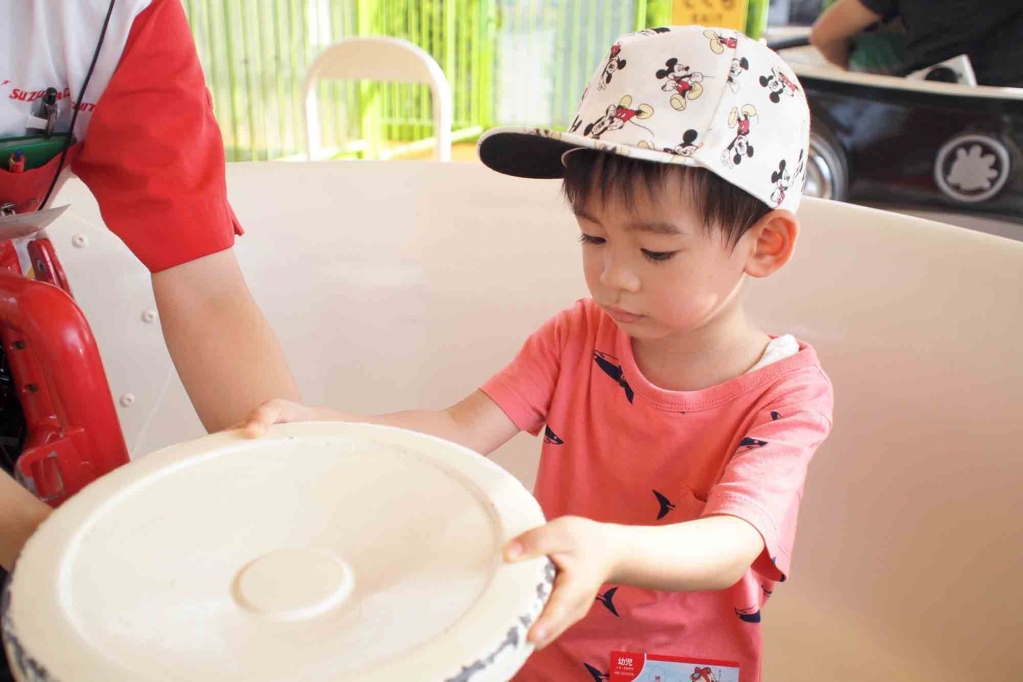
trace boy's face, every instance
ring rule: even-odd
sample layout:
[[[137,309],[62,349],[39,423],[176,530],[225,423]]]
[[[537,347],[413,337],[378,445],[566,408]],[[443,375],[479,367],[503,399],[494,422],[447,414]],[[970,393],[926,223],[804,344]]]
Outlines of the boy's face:
[[[586,205],[574,207],[581,234],[585,278],[592,297],[631,338],[652,341],[683,335],[707,325],[735,300],[751,250],[752,232],[747,232],[732,249],[722,231],[705,227],[678,175],[672,174],[663,188],[652,197],[641,180],[635,184],[631,208],[612,196],[602,202],[597,191]]]

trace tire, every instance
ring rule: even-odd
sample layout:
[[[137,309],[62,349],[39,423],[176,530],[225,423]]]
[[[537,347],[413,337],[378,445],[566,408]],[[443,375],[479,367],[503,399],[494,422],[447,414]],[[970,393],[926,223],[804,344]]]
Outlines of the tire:
[[[849,175],[847,156],[841,144],[830,130],[819,123],[810,133],[810,148],[807,166],[804,195],[844,202],[848,198]]]

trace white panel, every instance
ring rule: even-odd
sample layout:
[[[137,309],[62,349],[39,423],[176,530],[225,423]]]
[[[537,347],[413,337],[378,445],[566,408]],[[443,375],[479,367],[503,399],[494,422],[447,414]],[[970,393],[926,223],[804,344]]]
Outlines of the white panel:
[[[779,276],[750,283],[750,307],[770,332],[793,332],[816,346],[837,388],[836,429],[811,466],[793,575],[765,612],[768,680],[853,682],[864,678],[958,682],[968,669],[973,677],[1002,680],[1018,678],[1020,627],[1015,611],[1023,601],[1017,573],[1023,562],[1020,522],[1023,517],[1023,421],[1015,414],[1023,403],[1023,370],[1019,350],[1023,327],[1019,274],[1023,269],[1023,244],[870,209],[810,200],[801,212],[803,230],[795,259]],[[476,164],[336,162],[317,164],[232,165],[229,169],[230,196],[247,233],[236,248],[256,297],[281,338],[306,401],[368,412],[447,404],[467,394],[512,357],[524,338],[548,316],[584,294],[573,220],[560,201],[557,182],[503,178]],[[131,390],[138,402],[120,412],[130,440],[141,453],[202,432],[166,356],[157,328],[140,320],[152,300],[147,274],[111,236],[102,233],[94,203],[76,182],[62,194],[75,200],[71,214],[51,230],[79,300],[94,325],[116,396]],[[495,458],[528,483],[534,474],[539,442],[521,435]],[[87,249],[72,248],[74,234],[89,234]]]
[[[779,592],[791,592],[765,611],[769,646],[767,679],[812,680],[815,669],[829,679],[857,680],[866,668],[893,680],[955,680],[965,668],[992,679],[1018,679],[1022,630],[1018,615],[1023,589],[1014,577],[1023,563],[1023,424],[1017,414],[1023,402],[1023,371],[1019,340],[1023,332],[1023,297],[1018,279],[1023,268],[1023,243],[912,218],[823,201],[810,201],[801,212],[803,229],[795,261],[769,281],[751,288],[750,307],[767,328],[794,332],[815,344],[836,389],[835,428],[811,467],[801,515],[792,582]]]
[[[149,274],[117,237],[108,231],[102,221],[95,200],[78,178],[66,183],[54,204],[59,205],[70,202],[71,206],[66,215],[46,229],[68,276],[75,298],[86,314],[98,343],[129,450],[133,456],[182,439],[202,435],[203,429],[181,386],[165,347],[158,318],[146,323],[144,315],[157,311]],[[154,442],[146,439],[148,421],[157,413],[173,415],[174,426],[167,438]],[[121,399],[129,394],[135,401],[129,406],[121,404]],[[171,400],[177,392],[183,400]]]

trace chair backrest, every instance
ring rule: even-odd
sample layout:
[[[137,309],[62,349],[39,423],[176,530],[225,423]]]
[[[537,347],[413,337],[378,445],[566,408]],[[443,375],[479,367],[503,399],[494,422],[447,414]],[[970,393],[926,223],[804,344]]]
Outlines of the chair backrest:
[[[749,309],[767,330],[793,333],[815,345],[836,388],[835,431],[813,460],[803,502],[793,575],[764,611],[767,680],[857,682],[866,676],[902,681],[957,682],[963,678],[1018,680],[1023,520],[1023,344],[1022,243],[847,204],[807,200],[800,212],[802,230],[795,258],[779,274],[748,286]],[[334,162],[228,165],[228,189],[246,234],[235,247],[255,296],[282,340],[305,401],[363,413],[446,404],[467,394],[512,358],[530,331],[585,292],[574,220],[559,195],[559,182],[507,178],[476,164]],[[126,436],[136,455],[202,433],[166,353],[157,325],[143,323],[142,312],[153,304],[148,274],[106,229],[86,188],[74,180],[60,196],[75,200],[70,212],[49,230],[78,298],[94,327],[116,398],[132,392],[135,404],[120,410]],[[493,457],[531,485],[539,449],[538,441],[521,434]],[[71,247],[75,234],[88,237],[88,248]]]
[[[452,121],[452,103],[450,86],[440,66],[426,51],[406,40],[387,37],[356,37],[345,39],[326,48],[311,66],[304,83],[306,143],[307,158],[313,160],[320,147],[320,132],[318,112],[317,83],[322,80],[365,80],[427,84],[431,89],[436,161],[450,161]]]

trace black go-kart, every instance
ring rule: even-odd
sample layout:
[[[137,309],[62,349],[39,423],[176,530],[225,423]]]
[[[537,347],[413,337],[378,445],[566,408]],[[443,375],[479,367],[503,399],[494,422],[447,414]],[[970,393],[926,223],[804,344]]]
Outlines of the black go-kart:
[[[812,114],[811,146],[805,191],[808,195],[903,210],[972,215],[1023,224],[1023,89],[962,85],[950,66],[938,65],[912,78],[849,72],[825,63],[811,53],[806,35],[768,43],[792,65],[807,95]]]

